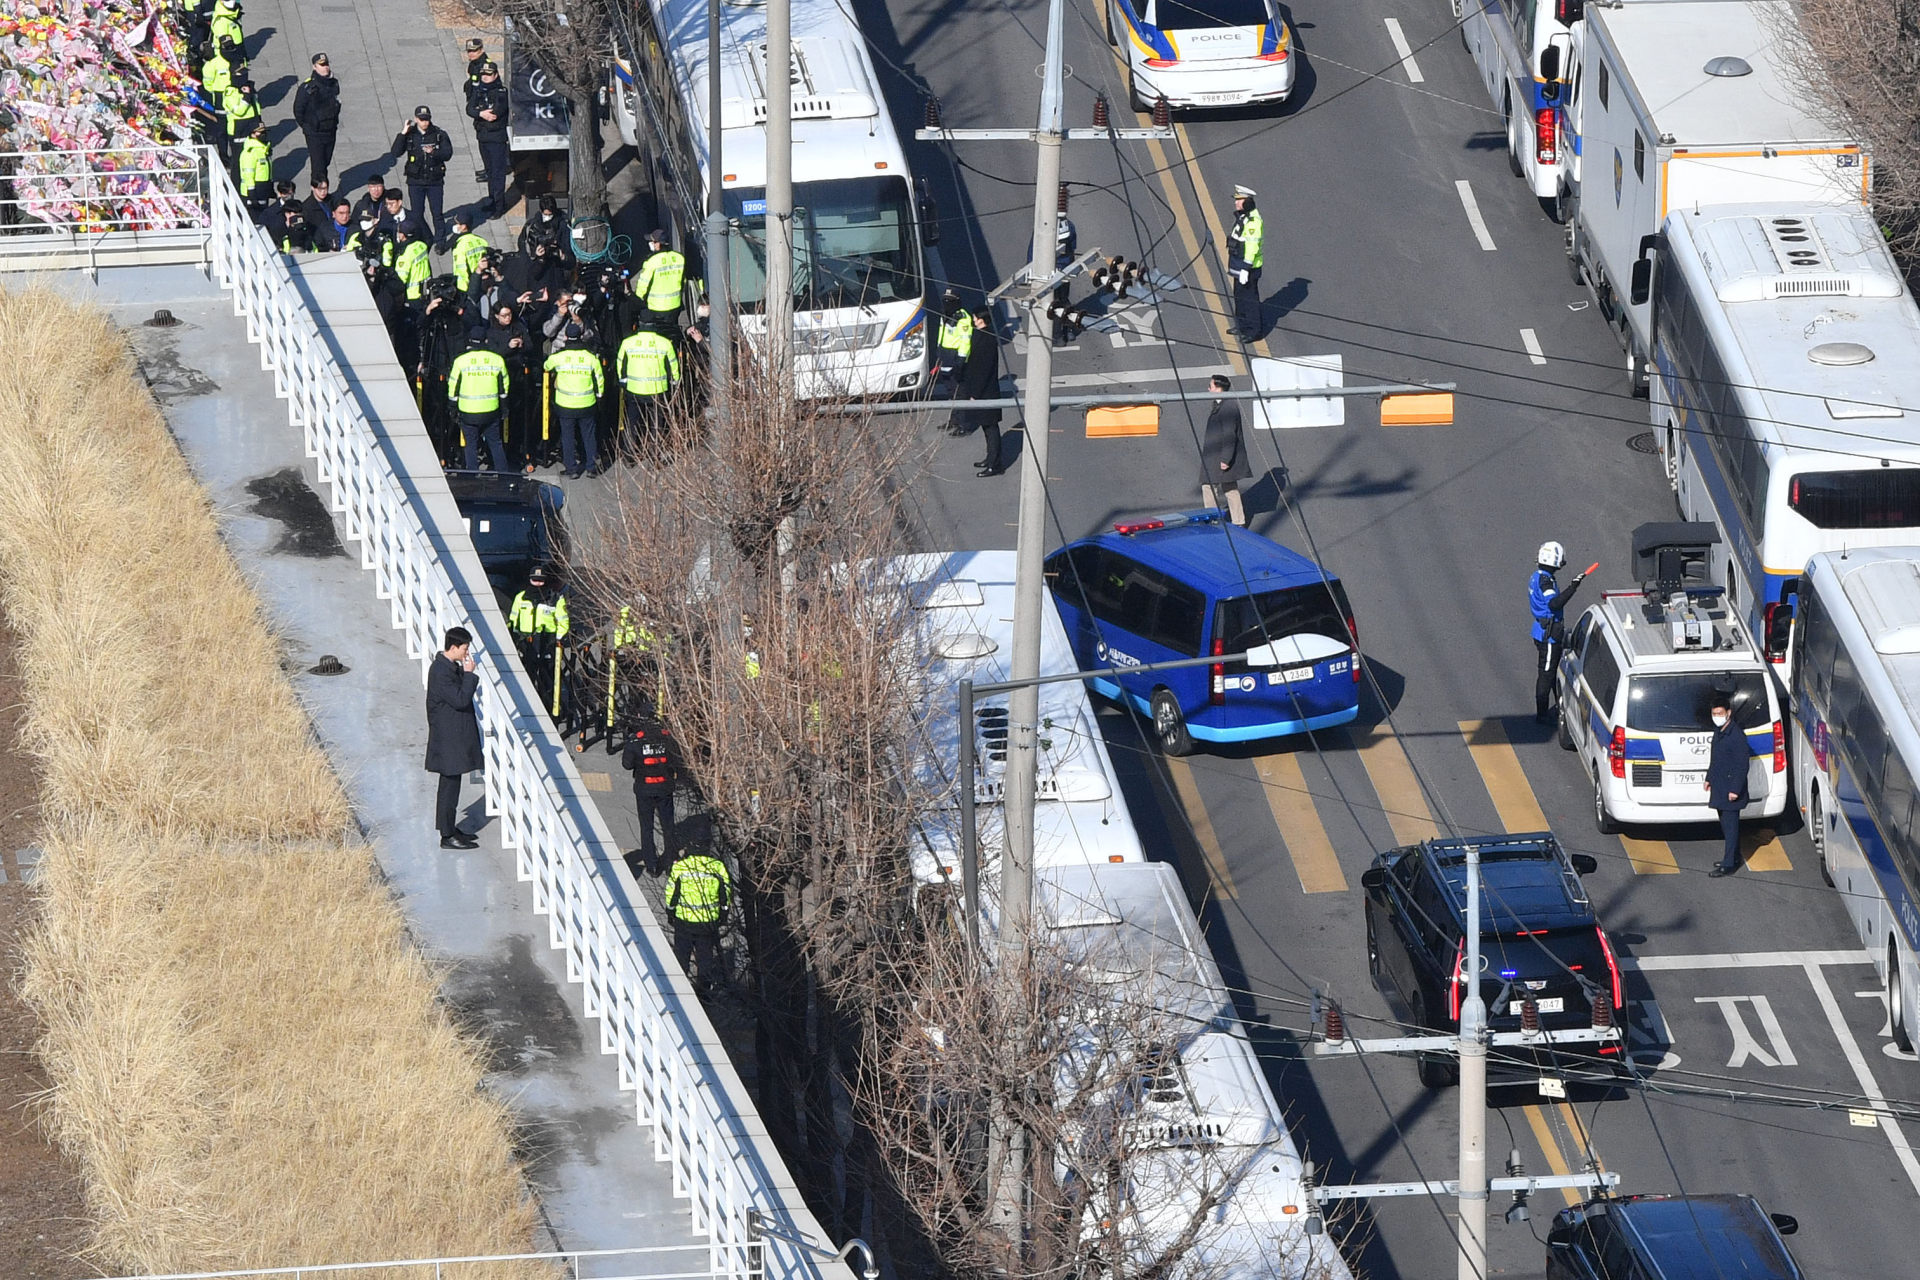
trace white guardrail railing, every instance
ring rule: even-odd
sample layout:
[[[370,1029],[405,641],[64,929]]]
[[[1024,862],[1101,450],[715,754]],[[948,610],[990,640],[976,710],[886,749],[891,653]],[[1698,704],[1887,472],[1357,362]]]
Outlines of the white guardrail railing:
[[[617,863],[570,805],[581,789],[547,761],[567,759],[566,747],[536,713],[515,721],[515,708],[537,700],[513,698],[509,680],[524,681],[517,671],[503,672],[484,651],[478,659],[487,812],[498,816],[504,846],[515,851],[519,878],[533,883],[535,912],[548,917],[550,945],[565,951],[568,978],[583,985],[586,1015],[600,1022],[602,1052],[617,1058],[619,1087],[636,1093],[638,1122],[653,1129],[655,1158],[671,1166],[674,1193],[691,1201],[692,1229],[707,1236],[712,1275],[852,1278],[818,1243],[824,1235],[800,1199],[729,1066],[725,1090],[712,1064],[725,1058],[682,973],[648,965],[671,962],[657,929],[647,946],[635,937],[627,913],[652,924],[648,909],[598,870]],[[286,262],[252,221],[226,173],[211,164],[211,271],[234,301],[312,457],[348,539],[359,542],[362,566],[373,573],[379,597],[390,601],[392,625],[404,633],[407,653],[426,669],[449,625],[470,623],[466,607],[293,281]]]

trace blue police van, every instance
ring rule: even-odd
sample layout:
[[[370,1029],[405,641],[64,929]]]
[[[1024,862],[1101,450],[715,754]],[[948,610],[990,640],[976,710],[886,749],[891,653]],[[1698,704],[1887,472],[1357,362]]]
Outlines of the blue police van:
[[[1205,509],[1116,524],[1113,531],[1068,544],[1046,560],[1047,580],[1082,669],[1138,667],[1207,655],[1233,655],[1271,643],[1277,662],[1257,668],[1232,661],[1088,680],[1096,692],[1147,713],[1164,752],[1185,755],[1196,741],[1234,744],[1349,723],[1358,716],[1360,657],[1351,607],[1340,581],[1303,556],[1224,520],[1222,511]]]

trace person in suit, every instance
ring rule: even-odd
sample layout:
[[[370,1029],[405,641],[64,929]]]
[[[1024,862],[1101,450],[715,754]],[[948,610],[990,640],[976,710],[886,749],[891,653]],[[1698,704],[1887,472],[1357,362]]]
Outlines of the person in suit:
[[[1717,696],[1711,707],[1712,730],[1711,751],[1705,785],[1709,795],[1709,804],[1719,815],[1724,844],[1722,859],[1710,872],[1711,877],[1718,878],[1736,873],[1741,863],[1739,828],[1741,811],[1748,801],[1748,773],[1752,754],[1743,729],[1733,721],[1729,697]]]
[[[481,768],[483,761],[480,732],[475,711],[475,698],[479,682],[471,652],[472,635],[465,627],[454,626],[446,632],[443,652],[432,661],[426,684],[426,710],[428,725],[428,742],[425,760],[426,770],[439,775],[435,822],[443,849],[474,849],[480,842],[457,826],[460,784],[464,774]]]
[[[1252,475],[1245,444],[1242,419],[1236,401],[1222,400],[1214,402],[1205,426],[1202,450],[1201,492],[1203,505],[1210,507],[1224,506],[1234,524],[1245,527],[1247,521],[1239,483]],[[1209,383],[1212,392],[1230,391],[1230,380],[1216,374]]]

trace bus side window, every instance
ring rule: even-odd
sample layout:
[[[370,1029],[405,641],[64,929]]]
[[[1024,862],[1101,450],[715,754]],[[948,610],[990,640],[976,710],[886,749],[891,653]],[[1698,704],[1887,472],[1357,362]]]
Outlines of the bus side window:
[[[1817,705],[1823,707],[1827,704],[1836,647],[1836,634],[1810,579],[1804,579],[1799,597],[1795,633],[1794,679]]]
[[[1204,594],[1192,588],[1176,582],[1169,582],[1160,600],[1151,637],[1155,642],[1185,656],[1199,656],[1206,603]]]
[[[1608,65],[1603,61],[1598,68],[1597,93],[1598,99],[1603,111],[1609,110],[1610,75]]]

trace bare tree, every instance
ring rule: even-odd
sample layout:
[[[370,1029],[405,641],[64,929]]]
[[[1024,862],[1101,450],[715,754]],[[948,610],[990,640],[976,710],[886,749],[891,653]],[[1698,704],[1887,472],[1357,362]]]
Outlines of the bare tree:
[[[1796,21],[1785,15],[1773,46],[1852,128],[1871,154],[1874,215],[1910,275],[1920,261],[1920,0],[1800,0]]]
[[[598,96],[612,46],[611,0],[477,0],[477,6],[487,13],[504,15],[512,25],[512,40],[533,57],[550,83],[570,104],[569,151],[569,196],[575,216],[608,217],[609,202],[598,116]]]

